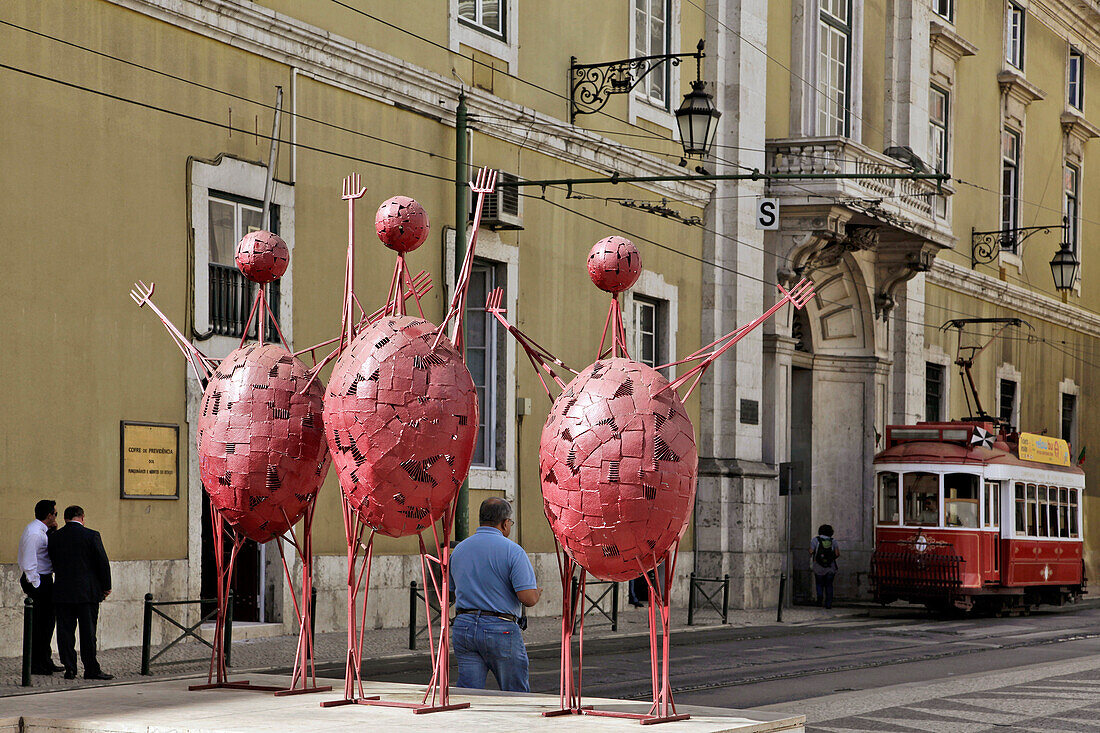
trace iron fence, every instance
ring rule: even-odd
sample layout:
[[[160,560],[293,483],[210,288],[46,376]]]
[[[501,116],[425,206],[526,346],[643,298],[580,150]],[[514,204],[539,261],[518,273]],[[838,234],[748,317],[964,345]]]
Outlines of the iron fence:
[[[217,613],[216,600],[204,599],[154,602],[152,593],[147,593],[144,597],[141,667],[140,675],[150,676],[152,665],[169,650],[188,637],[198,641],[213,651],[213,644],[195,632],[202,624],[214,619]],[[214,609],[200,616],[199,620],[188,627],[159,608],[205,604],[214,603]],[[154,614],[158,616],[179,629],[181,633],[153,654],[151,642],[152,623]],[[230,666],[232,639],[232,624],[234,597],[231,591],[227,606],[226,621],[224,625],[224,649],[226,667]],[[179,664],[203,661],[203,657],[184,660],[176,660],[159,664]]]
[[[689,577],[688,626],[693,625],[697,610],[713,611],[720,615],[723,624],[728,623],[729,592],[729,575],[725,574],[722,578],[712,578],[698,577],[693,571]],[[722,595],[719,607],[717,596],[720,591]],[[702,604],[696,601],[701,597]]]

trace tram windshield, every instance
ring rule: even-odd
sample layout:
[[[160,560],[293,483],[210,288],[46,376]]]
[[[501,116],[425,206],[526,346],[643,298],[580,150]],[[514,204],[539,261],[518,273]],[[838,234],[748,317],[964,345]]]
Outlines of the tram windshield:
[[[903,482],[903,489],[905,513],[905,524],[910,525],[934,526],[939,524],[939,474],[919,472],[904,473]]]
[[[944,475],[944,495],[945,523],[949,527],[979,528],[979,478],[976,474],[962,473],[949,473]]]

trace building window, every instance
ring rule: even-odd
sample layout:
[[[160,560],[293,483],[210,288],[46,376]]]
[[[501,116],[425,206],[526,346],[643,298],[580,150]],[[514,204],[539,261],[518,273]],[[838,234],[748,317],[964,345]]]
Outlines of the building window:
[[[834,136],[845,136],[849,134],[851,39],[850,0],[822,0],[819,20],[818,37],[819,43],[817,77],[818,95],[817,126],[819,135]]]
[[[1069,442],[1072,447],[1076,438],[1076,404],[1077,398],[1075,394],[1061,393],[1061,438]]]
[[[931,144],[930,149],[931,159],[937,171],[942,173],[949,172],[948,152],[949,96],[947,92],[933,86],[930,91],[930,103],[929,107],[930,117]]]
[[[671,39],[670,19],[671,15],[671,0],[634,0],[634,31],[634,57],[662,55],[670,53]],[[671,64],[665,61],[644,78],[638,88],[642,97],[665,110],[669,109],[669,91],[671,83]]]
[[[1017,230],[1019,221],[1019,188],[1020,134],[1006,127],[1002,134],[1002,211],[1001,226],[1002,230]],[[1002,246],[1013,253],[1018,252],[1015,234],[1002,238]]]
[[[497,322],[485,309],[486,296],[497,287],[505,287],[504,277],[499,273],[497,263],[475,259],[471,271],[466,310],[466,361],[477,392],[479,408],[479,431],[472,462],[474,466],[498,468],[498,456],[504,453],[498,444],[502,431],[498,430],[501,387],[499,383],[505,370],[503,366],[504,349],[499,336]]]
[[[663,317],[664,309],[662,300],[636,295],[633,297],[634,311],[634,334],[633,355],[636,360],[653,368],[664,363],[664,346],[666,339]]]
[[[1085,60],[1082,51],[1070,47],[1067,75],[1067,100],[1070,107],[1082,111],[1083,107]]]
[[[235,264],[235,247],[243,236],[262,227],[262,202],[218,192],[210,192],[208,205],[209,225],[209,327],[214,335],[237,337],[243,336],[245,324],[249,317],[255,292],[255,284],[243,276]],[[269,305],[273,313],[279,313],[279,284],[276,280],[269,287]],[[272,207],[272,230],[278,234],[278,207]],[[257,335],[255,323],[249,331],[251,337]],[[276,335],[270,321],[267,330],[268,334]]]
[[[953,22],[954,18],[954,0],[933,0],[933,10],[936,14],[950,22]]]
[[[1066,235],[1068,241],[1073,252],[1078,253],[1079,231],[1079,202],[1080,170],[1074,165],[1067,163],[1064,169],[1064,214],[1068,228]]]
[[[1014,67],[1022,71],[1024,67],[1025,20],[1025,9],[1014,2],[1010,2],[1006,19],[1006,61]]]
[[[946,384],[946,369],[944,365],[928,362],[926,366],[926,411],[925,420],[931,422],[939,422],[944,420],[943,410]]]
[[[458,14],[461,21],[469,25],[503,40],[505,36],[504,29],[504,0],[458,0]]]
[[[1018,384],[1015,380],[1000,378],[999,401],[999,406],[998,415],[1001,420],[1015,427],[1016,421],[1018,398]]]

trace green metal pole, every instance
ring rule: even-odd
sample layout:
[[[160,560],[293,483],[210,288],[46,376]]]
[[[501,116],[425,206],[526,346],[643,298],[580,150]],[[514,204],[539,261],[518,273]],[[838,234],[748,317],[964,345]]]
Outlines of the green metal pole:
[[[457,287],[466,254],[467,186],[468,165],[467,160],[467,108],[465,95],[460,93],[456,114],[455,189],[455,240],[454,281]],[[469,511],[469,483],[467,477],[460,488],[457,502],[455,524],[455,540],[460,541],[468,537]],[[465,332],[461,333],[462,345],[462,352],[465,356]]]

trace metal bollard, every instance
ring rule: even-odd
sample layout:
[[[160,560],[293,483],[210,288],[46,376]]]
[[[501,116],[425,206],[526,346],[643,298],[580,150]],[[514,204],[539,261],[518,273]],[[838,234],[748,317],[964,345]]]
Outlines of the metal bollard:
[[[34,602],[32,598],[28,596],[24,602],[23,644],[22,671],[21,684],[25,687],[31,686],[31,665],[33,650],[33,630]]]
[[[315,637],[316,607],[317,609],[317,591],[316,587],[311,587],[310,612],[310,624],[311,628],[310,630],[311,636]]]
[[[410,582],[409,595],[409,606],[408,647],[411,651],[416,649],[416,628],[417,606],[417,582],[414,580]]]
[[[223,641],[225,664],[227,668],[231,666],[232,630],[234,604],[234,593],[231,589],[228,596]]]
[[[729,593],[730,583],[729,574],[725,574],[724,577],[723,602],[722,611],[722,618],[723,624],[728,624]]]
[[[693,625],[694,616],[695,594],[695,573],[694,571],[689,574],[689,592],[687,625],[689,626]]]
[[[785,589],[787,578],[786,574],[782,573],[780,578],[777,611],[777,622],[783,622],[783,605]]]
[[[147,592],[144,596],[143,624],[142,641],[141,664],[140,674],[144,676],[150,675],[150,663],[151,629],[153,606],[153,595]]]
[[[617,632],[618,624],[619,594],[619,588],[620,584],[617,581],[612,588],[612,619],[611,628],[612,632]]]

